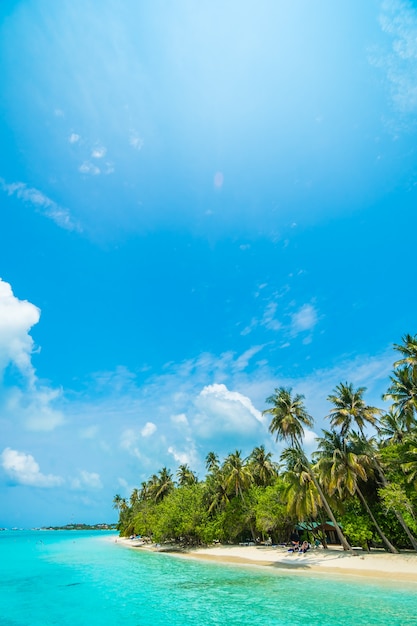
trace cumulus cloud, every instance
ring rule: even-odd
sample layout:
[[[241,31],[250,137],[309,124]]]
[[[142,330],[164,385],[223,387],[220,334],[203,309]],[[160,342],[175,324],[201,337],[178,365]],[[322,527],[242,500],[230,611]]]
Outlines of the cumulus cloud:
[[[3,390],[0,405],[4,416],[16,420],[23,420],[29,430],[51,430],[64,421],[62,413],[53,407],[54,403],[61,395],[61,391],[52,389],[39,385],[31,359],[34,347],[33,340],[29,333],[30,329],[40,320],[40,309],[26,300],[20,300],[14,295],[10,284],[0,279],[0,379],[10,364],[15,366],[23,376],[27,384],[24,391],[17,387]]]
[[[95,489],[100,489],[103,487],[99,473],[92,472],[88,472],[84,470],[81,470],[78,477],[74,478],[71,482],[71,487],[76,490]]]
[[[58,226],[67,230],[78,231],[82,230],[81,226],[77,223],[73,221],[69,211],[58,204],[36,188],[28,187],[24,182],[10,183],[8,184],[4,179],[0,178],[0,188],[10,196],[15,196],[23,201],[24,203],[32,205],[38,212],[55,222]]]
[[[54,487],[60,485],[64,482],[61,477],[50,474],[46,475],[41,473],[39,465],[32,455],[9,448],[5,448],[2,453],[1,458],[1,463],[4,470],[14,482],[18,484],[39,487]]]
[[[31,362],[31,356],[33,349],[33,340],[29,334],[30,329],[40,320],[40,309],[26,300],[20,300],[14,295],[10,284],[0,279],[0,375],[9,363],[13,363],[20,371],[32,381],[34,377],[34,371]]]
[[[198,435],[204,438],[210,438],[225,433],[243,435],[255,434],[264,428],[264,419],[261,412],[256,409],[249,398],[238,392],[229,390],[224,384],[212,384],[204,387],[195,401],[198,413],[192,423]]]
[[[157,428],[155,424],[151,422],[147,422],[143,428],[141,429],[141,433],[142,437],[148,437],[152,435],[156,432]]]

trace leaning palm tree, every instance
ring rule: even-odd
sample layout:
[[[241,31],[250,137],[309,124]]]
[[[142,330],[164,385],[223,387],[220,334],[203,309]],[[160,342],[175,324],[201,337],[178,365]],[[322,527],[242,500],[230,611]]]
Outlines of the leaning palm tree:
[[[389,552],[394,553],[399,553],[383,532],[375,518],[359,486],[359,480],[367,481],[368,473],[372,473],[372,468],[367,456],[363,454],[356,454],[352,445],[338,433],[334,431],[323,430],[323,437],[318,438],[318,451],[314,454],[317,459],[316,467],[318,472],[330,495],[337,492],[340,498],[344,498],[346,494],[357,495],[372,521],[379,535]]]
[[[296,449],[302,458],[314,485],[318,492],[324,507],[334,526],[341,544],[345,550],[352,550],[340,527],[337,522],[323,491],[303,450],[301,444],[301,440],[304,435],[304,426],[313,427],[313,419],[308,413],[303,403],[304,395],[296,394],[293,398],[291,389],[281,387],[275,390],[274,395],[268,398],[267,403],[274,405],[269,409],[265,410],[263,414],[272,414],[272,419],[269,428],[270,432],[275,434],[277,440],[283,440],[289,442],[292,448]]]
[[[362,454],[367,455],[378,477],[379,481],[383,488],[387,488],[390,484],[386,476],[377,451],[375,441],[373,438],[368,439],[351,432],[350,437],[351,441],[357,450],[361,450]],[[398,509],[393,507],[393,511],[415,551],[417,551],[417,540],[406,523],[402,514]]]
[[[312,479],[310,470],[308,466],[305,462],[305,455],[295,448],[285,448],[281,454],[280,458],[284,463],[286,467],[286,471],[283,475],[284,489],[284,496],[287,500],[287,511],[297,517],[300,522],[308,518],[316,518],[319,510],[323,505],[320,495],[316,488]]]
[[[359,387],[355,391],[352,384],[344,383],[340,383],[331,394],[327,398],[333,405],[333,407],[328,415],[332,428],[340,428],[341,436],[345,437],[354,424],[358,427],[362,435],[367,424],[375,425],[377,421],[377,416],[381,411],[375,407],[366,405],[363,399],[363,395],[366,390],[366,387]]]

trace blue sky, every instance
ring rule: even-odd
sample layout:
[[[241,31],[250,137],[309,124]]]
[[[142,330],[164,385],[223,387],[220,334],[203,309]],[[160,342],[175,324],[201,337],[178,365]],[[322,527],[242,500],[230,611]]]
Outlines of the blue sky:
[[[0,4],[0,60],[3,74],[0,110],[0,527],[115,520],[111,499],[117,492],[125,496],[165,464],[174,472],[184,461],[204,477],[204,458],[211,449],[223,456],[238,448],[245,454],[262,443],[278,456],[282,447],[271,439],[262,411],[275,387],[286,385],[305,395],[307,407],[315,419],[314,432],[306,432],[306,446],[310,449],[329,409],[326,397],[340,381],[367,386],[367,402],[380,406],[395,356],[391,346],[406,333],[416,333],[416,274],[415,245],[417,185],[417,4],[401,0],[281,1],[156,0],[149,2],[102,0],[8,0]]]

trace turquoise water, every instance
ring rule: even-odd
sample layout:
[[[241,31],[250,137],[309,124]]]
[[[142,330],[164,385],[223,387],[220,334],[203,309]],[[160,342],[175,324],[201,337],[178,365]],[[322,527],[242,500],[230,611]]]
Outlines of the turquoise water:
[[[417,586],[367,582],[361,579],[344,580],[296,572],[290,573],[271,568],[240,567],[190,560],[159,553],[151,553],[127,549],[105,538],[106,533],[35,531],[2,531],[0,535],[0,626],[76,626],[121,625],[125,626],[194,625],[284,625],[335,626],[368,625],[404,626],[417,624]]]

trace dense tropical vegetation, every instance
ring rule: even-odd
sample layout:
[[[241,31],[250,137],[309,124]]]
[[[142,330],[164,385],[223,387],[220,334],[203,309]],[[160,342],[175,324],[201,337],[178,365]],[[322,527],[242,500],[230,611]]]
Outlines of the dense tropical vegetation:
[[[386,412],[365,403],[365,387],[356,388],[350,383],[339,383],[328,397],[330,408],[327,418],[329,425],[317,439],[317,451],[309,458],[303,447],[304,428],[313,428],[313,421],[304,404],[304,397],[288,388],[277,388],[266,401],[269,406],[264,412],[270,419],[269,432],[285,444],[278,466],[263,445],[255,447],[247,458],[237,449],[222,460],[212,451],[206,455],[206,475],[201,481],[186,463],[179,466],[175,478],[169,469],[164,467],[132,492],[129,501],[119,495],[114,496],[114,506],[119,512],[118,528],[122,536],[137,534],[150,537],[157,542],[171,540],[191,544],[201,543],[269,540],[275,543],[286,543],[296,527],[327,545],[324,524],[330,522],[343,548],[349,550],[353,544],[367,548],[377,544],[394,553],[400,548],[417,549],[417,373],[417,336],[405,335],[401,344],[393,346],[402,357],[394,363],[389,387],[383,398],[392,404]]]

